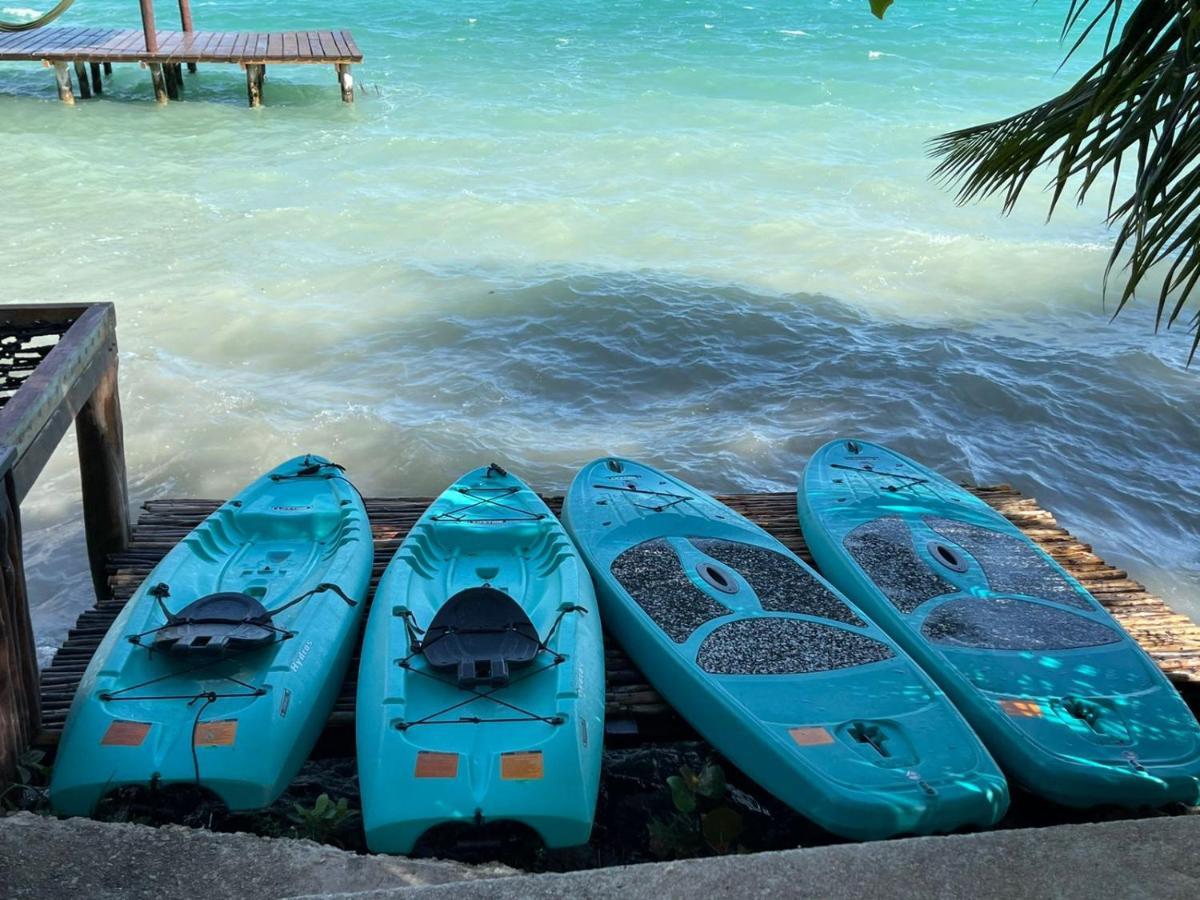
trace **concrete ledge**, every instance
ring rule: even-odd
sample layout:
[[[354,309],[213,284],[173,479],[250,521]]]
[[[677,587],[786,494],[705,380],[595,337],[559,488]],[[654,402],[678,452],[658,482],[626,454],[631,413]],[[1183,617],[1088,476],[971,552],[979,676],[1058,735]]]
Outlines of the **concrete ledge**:
[[[262,900],[334,897],[361,900],[456,900],[619,897],[623,900],[682,898],[712,900],[773,895],[826,900],[884,898],[997,898],[1004,900],[1134,898],[1200,898],[1200,816],[1168,817],[857,844],[555,874],[520,875],[502,866],[469,866],[455,863],[357,855],[310,842],[180,828],[97,823],[86,819],[57,820],[23,813],[0,819],[0,894],[7,900],[58,900],[63,897],[205,900],[226,896]]]
[[[355,900],[484,900],[618,897],[624,900],[683,898],[707,900],[772,897],[868,900],[872,898],[998,898],[1002,900],[1134,898],[1175,898],[1195,900],[1200,894],[1200,815],[981,833],[961,836],[919,838],[586,871],[466,882],[455,885],[396,889],[354,895]]]
[[[245,834],[217,833],[175,826],[156,828],[139,825],[102,823],[84,819],[59,820],[27,813],[0,818],[0,896],[8,900],[58,900],[75,897],[103,900],[133,898],[185,900],[212,900],[223,897],[269,900],[300,894],[370,891],[374,889],[439,884],[473,878],[497,879],[515,871],[500,865],[474,867],[457,863],[358,855],[309,841],[266,838]]]

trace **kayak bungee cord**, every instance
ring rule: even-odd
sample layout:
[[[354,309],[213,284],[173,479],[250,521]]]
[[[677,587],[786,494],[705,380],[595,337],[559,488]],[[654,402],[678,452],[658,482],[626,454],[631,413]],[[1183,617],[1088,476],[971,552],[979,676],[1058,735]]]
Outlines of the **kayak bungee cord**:
[[[16,23],[0,20],[0,32],[19,32],[32,30],[43,26],[58,18],[73,4],[74,0],[61,0],[56,6],[46,13],[28,22]]]
[[[520,493],[521,488],[514,487],[488,489],[480,488],[474,491],[492,491],[498,493],[497,497],[483,496],[469,489],[460,488],[459,493],[476,502],[444,511],[430,517],[432,522],[447,519],[451,521],[478,521],[464,517],[466,513],[481,506],[488,505],[520,514],[519,516],[498,518],[488,521],[539,521],[545,518],[545,513],[536,513],[500,502],[503,499]]]
[[[396,664],[407,671],[422,675],[438,683],[454,687],[473,695],[412,722],[397,722],[394,727],[402,731],[424,724],[470,724],[509,723],[527,721],[541,721],[554,726],[562,725],[565,720],[560,716],[542,716],[494,696],[500,691],[566,662],[567,656],[551,649],[548,645],[568,613],[576,612],[587,615],[588,609],[573,603],[566,603],[561,607],[545,638],[539,640],[537,651],[552,654],[552,661],[546,665],[529,671],[516,678],[485,692],[440,677],[426,670],[411,666],[412,660],[423,654],[428,647],[451,634],[470,634],[501,633],[512,629],[491,629],[449,628],[425,643],[415,636],[426,633],[417,624],[411,610],[405,610],[402,614],[409,637],[411,652]],[[519,713],[522,717],[488,718],[468,716],[453,720],[440,720],[436,718],[484,698]]]

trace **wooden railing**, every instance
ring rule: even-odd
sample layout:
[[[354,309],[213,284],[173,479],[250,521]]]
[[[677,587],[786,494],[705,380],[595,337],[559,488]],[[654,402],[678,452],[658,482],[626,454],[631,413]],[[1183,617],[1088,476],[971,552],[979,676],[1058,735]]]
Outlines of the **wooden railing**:
[[[20,370],[26,359],[37,362],[0,410],[0,786],[11,778],[17,758],[39,730],[40,720],[37,658],[31,623],[22,552],[20,505],[71,424],[76,426],[85,530],[92,581],[98,598],[107,597],[106,560],[109,553],[123,551],[129,542],[129,511],[119,397],[115,310],[111,303],[82,305],[45,304],[0,306],[0,343],[13,336],[47,331],[62,334],[49,352],[23,350],[8,353],[8,369]]]

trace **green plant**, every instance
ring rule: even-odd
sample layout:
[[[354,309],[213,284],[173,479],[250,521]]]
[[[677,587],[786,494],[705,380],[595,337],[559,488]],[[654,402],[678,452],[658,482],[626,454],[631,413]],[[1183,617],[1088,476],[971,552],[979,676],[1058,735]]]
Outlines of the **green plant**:
[[[48,784],[50,769],[43,762],[45,755],[44,751],[28,748],[18,758],[15,772],[16,780],[0,791],[0,807],[11,810],[22,809],[37,811],[46,804],[46,785]]]
[[[357,811],[349,809],[348,801],[344,798],[334,801],[325,793],[321,793],[310,809],[298,803],[293,803],[293,812],[288,815],[299,835],[321,843],[339,843],[336,837],[338,833],[358,816]]]
[[[655,817],[648,825],[651,851],[661,858],[676,858],[695,855],[705,849],[718,854],[726,854],[739,849],[738,840],[745,827],[740,814],[722,802],[728,793],[724,771],[716,762],[708,761],[698,774],[687,766],[681,766],[678,774],[668,777],[667,785],[675,812],[666,817]]]
[[[1142,285],[1157,295],[1156,328],[1183,324],[1193,331],[1189,365],[1200,350],[1200,181],[1200,116],[1196,100],[1200,92],[1200,4],[1191,0],[1069,0],[1061,33],[1068,59],[1084,48],[1090,53],[1089,37],[1097,34],[1102,56],[1062,93],[1034,107],[999,120],[954,131],[934,139],[931,150],[939,160],[933,176],[957,188],[959,203],[999,195],[1005,212],[1011,211],[1032,177],[1043,171],[1048,175],[1051,215],[1070,186],[1078,203],[1093,192],[1107,196],[1107,224],[1117,229],[1104,281],[1119,271],[1123,276],[1114,314],[1121,312]],[[870,0],[871,11],[881,19],[892,4],[892,0]]]

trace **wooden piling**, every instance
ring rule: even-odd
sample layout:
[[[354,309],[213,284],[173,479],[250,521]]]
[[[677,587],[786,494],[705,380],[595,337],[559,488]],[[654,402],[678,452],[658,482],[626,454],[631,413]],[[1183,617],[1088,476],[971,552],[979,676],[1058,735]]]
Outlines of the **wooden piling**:
[[[77,81],[79,85],[80,95],[82,99],[91,99],[92,93],[85,63],[81,60],[75,60],[73,64]]]
[[[168,97],[171,100],[180,100],[180,92],[175,65],[166,62],[163,67],[164,80]]]
[[[189,0],[179,0],[179,6],[181,26],[181,30],[185,33],[189,33],[194,31],[192,17]],[[188,61],[187,66],[189,73],[195,73],[197,70],[197,63]]]
[[[354,91],[353,78],[351,74],[351,66],[348,64],[336,64],[337,79],[341,89],[342,100],[347,103],[354,103]]]
[[[75,424],[81,479],[85,532],[92,578],[97,598],[111,597],[107,574],[107,561],[110,555],[124,551],[128,546],[130,535],[128,489],[118,385],[118,364],[115,355],[92,395],[76,416]]]
[[[19,512],[10,471],[6,471],[0,493],[0,787],[11,780],[20,755],[38,733],[41,718],[36,649],[33,636],[23,564]],[[14,454],[10,451],[5,466],[6,470]]]
[[[93,579],[101,588],[98,603],[108,596],[104,546],[126,547],[128,538],[128,506],[117,394],[115,316],[111,304],[11,304],[0,307],[0,331],[18,347],[33,347],[27,341],[52,335],[58,340],[48,348],[40,347],[31,371],[19,353],[4,366],[6,376],[16,380],[19,387],[0,407],[0,790],[13,771],[17,757],[42,728],[37,655],[31,627],[23,565],[19,503],[26,497],[74,419],[77,430],[88,542],[92,543]],[[65,98],[72,98],[67,59],[54,67]]]
[[[101,66],[98,62],[91,62],[90,67],[92,86],[93,91],[97,96],[103,93]]]
[[[106,60],[103,64],[104,70],[104,74],[107,76],[111,76],[113,72],[112,62]]]
[[[153,54],[158,52],[157,35],[153,0],[140,0],[140,5],[143,28],[144,45],[147,52]]]
[[[57,85],[59,100],[70,105],[75,103],[75,99],[70,78],[70,74],[67,62],[64,61],[54,62],[54,67]]]
[[[246,64],[246,72],[248,99],[250,108],[257,108],[261,106],[262,98],[263,72],[266,66],[259,64]]]
[[[151,74],[156,101],[161,104],[166,104],[169,99],[166,84],[166,80],[162,64],[158,63],[150,63],[149,67]]]

